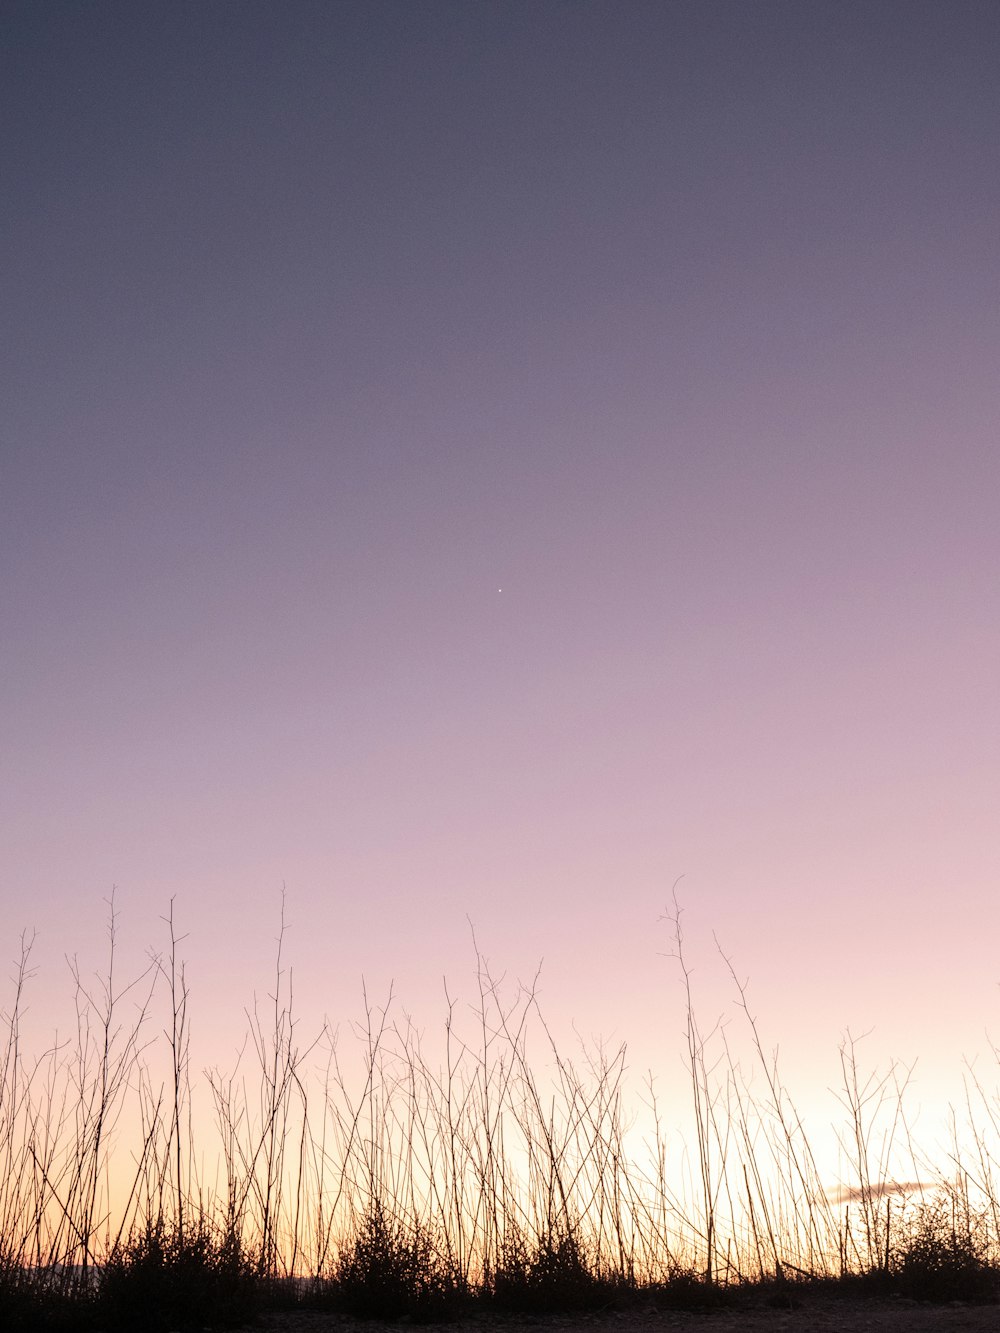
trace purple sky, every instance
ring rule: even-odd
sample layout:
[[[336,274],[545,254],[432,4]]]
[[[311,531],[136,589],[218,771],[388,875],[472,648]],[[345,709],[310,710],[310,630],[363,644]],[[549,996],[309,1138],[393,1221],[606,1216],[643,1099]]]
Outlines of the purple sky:
[[[302,1009],[355,1018],[362,974],[434,1024],[444,972],[463,990],[473,969],[467,917],[496,967],[527,976],[541,957],[548,1009],[677,1061],[678,999],[660,915],[678,876],[695,947],[709,954],[713,929],[749,976],[766,1031],[802,1075],[833,1081],[839,1032],[870,1027],[895,1055],[956,1061],[1000,1015],[1000,614],[998,7],[992,0],[490,2],[66,3],[4,3],[0,84],[3,215],[0,479],[0,888],[10,956],[22,926],[37,926],[46,987],[64,997],[63,951],[96,957],[113,884],[135,949],[155,941],[171,894],[188,940],[194,1009],[204,1029],[266,987],[283,881]]]

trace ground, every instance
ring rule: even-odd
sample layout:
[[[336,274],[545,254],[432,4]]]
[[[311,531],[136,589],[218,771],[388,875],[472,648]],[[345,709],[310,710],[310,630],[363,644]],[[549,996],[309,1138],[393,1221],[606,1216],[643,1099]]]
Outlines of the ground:
[[[639,1333],[998,1333],[1000,1329],[1000,1305],[928,1306],[898,1299],[873,1301],[816,1298],[803,1300],[796,1308],[783,1309],[764,1306],[732,1308],[706,1312],[665,1312],[652,1309],[603,1314],[512,1318],[481,1318],[425,1328],[436,1333],[630,1333],[634,1329]],[[395,1333],[406,1326],[357,1321],[343,1316],[313,1312],[267,1314],[253,1327],[259,1333]]]

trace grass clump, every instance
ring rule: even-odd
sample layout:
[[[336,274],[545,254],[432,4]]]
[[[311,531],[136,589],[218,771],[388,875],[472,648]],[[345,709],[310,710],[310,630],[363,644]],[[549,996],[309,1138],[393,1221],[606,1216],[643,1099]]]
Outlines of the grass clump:
[[[158,1221],[112,1251],[100,1276],[99,1307],[105,1324],[112,1329],[144,1328],[156,1333],[177,1329],[238,1326],[252,1319],[259,1307],[259,1279],[254,1265],[234,1235],[216,1236],[203,1222],[187,1232]]]

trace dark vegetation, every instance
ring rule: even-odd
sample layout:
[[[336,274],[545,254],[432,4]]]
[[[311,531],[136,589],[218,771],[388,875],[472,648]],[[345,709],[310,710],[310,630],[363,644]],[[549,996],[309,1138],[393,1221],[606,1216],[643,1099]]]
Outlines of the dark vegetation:
[[[172,910],[165,921],[167,946],[140,975],[121,984],[116,969],[116,910],[112,901],[106,969],[93,987],[71,963],[76,1018],[72,1039],[30,1060],[21,1044],[32,942],[23,940],[10,1003],[0,1022],[0,1330],[232,1328],[282,1304],[328,1308],[366,1318],[437,1322],[484,1310],[536,1314],[621,1309],[633,1303],[695,1310],[743,1299],[787,1309],[812,1292],[891,1295],[928,1302],[995,1301],[1000,1291],[1000,1195],[994,1183],[998,1101],[971,1081],[965,1135],[950,1154],[948,1175],[935,1175],[910,1144],[900,1071],[863,1076],[850,1038],[841,1049],[844,1178],[834,1193],[821,1182],[812,1149],[772,1057],[766,1058],[741,982],[730,972],[764,1092],[753,1092],[716,1026],[706,1038],[698,1025],[678,908],[668,918],[683,997],[691,1127],[686,1148],[666,1132],[650,1085],[645,1157],[635,1154],[623,1099],[625,1049],[585,1051],[578,1066],[556,1050],[529,985],[507,999],[478,951],[474,1038],[460,1038],[450,999],[440,1060],[426,1059],[416,1030],[366,1001],[351,1079],[328,1030],[301,1047],[280,931],[271,1008],[248,1011],[249,1070],[205,1073],[218,1173],[210,1182],[195,1140],[187,982]],[[544,1080],[528,1057],[529,1036],[541,1045]],[[913,1168],[903,1182],[894,1173],[902,1151]]]

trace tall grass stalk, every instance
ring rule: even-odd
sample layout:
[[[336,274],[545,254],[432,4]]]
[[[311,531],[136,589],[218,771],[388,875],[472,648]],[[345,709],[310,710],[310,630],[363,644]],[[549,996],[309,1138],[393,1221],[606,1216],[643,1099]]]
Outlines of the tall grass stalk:
[[[105,967],[95,982],[75,958],[68,960],[75,1024],[35,1057],[24,1049],[22,1017],[34,976],[31,935],[22,936],[0,1031],[0,1291],[41,1282],[50,1290],[85,1296],[111,1272],[120,1290],[131,1263],[151,1274],[172,1263],[199,1264],[227,1291],[245,1269],[257,1279],[308,1278],[360,1308],[425,1313],[476,1294],[504,1303],[569,1306],[607,1302],[618,1293],[683,1280],[706,1292],[756,1282],[867,1274],[947,1287],[932,1264],[944,1255],[954,1273],[980,1278],[1000,1257],[1000,1104],[978,1076],[967,1072],[965,1104],[940,1172],[913,1145],[906,1105],[912,1069],[864,1070],[858,1041],[848,1035],[840,1051],[841,1144],[847,1167],[843,1180],[823,1181],[809,1136],[751,1011],[747,984],[724,959],[758,1079],[740,1065],[724,1021],[701,1026],[677,898],[666,919],[681,990],[680,1012],[689,1094],[688,1142],[668,1125],[655,1077],[632,1107],[626,1047],[584,1042],[568,1057],[539,1009],[537,980],[512,986],[492,970],[473,936],[476,991],[467,1016],[446,985],[440,1049],[397,1009],[392,992],[379,1004],[362,991],[363,1017],[343,1039],[326,1021],[301,1038],[286,950],[288,927],[283,899],[271,991],[245,1010],[247,1036],[234,1067],[197,1076],[191,1068],[192,996],[173,901],[165,918],[167,948],[123,982],[119,974],[116,902],[110,899]]]

